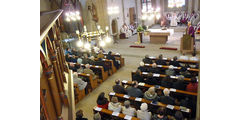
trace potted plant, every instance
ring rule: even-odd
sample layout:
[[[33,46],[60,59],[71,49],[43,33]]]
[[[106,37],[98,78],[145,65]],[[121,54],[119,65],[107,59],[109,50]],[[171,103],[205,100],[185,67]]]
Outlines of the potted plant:
[[[142,26],[140,24],[137,29],[137,31],[139,38],[141,44],[142,42],[142,35],[144,30]]]

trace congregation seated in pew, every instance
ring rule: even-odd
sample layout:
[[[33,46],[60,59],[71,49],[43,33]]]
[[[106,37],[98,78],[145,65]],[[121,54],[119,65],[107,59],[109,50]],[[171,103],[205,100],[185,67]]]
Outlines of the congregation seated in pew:
[[[119,79],[118,79],[116,80],[115,81],[116,85],[113,86],[113,90],[115,93],[126,94],[126,90],[122,87],[124,86],[119,85],[121,84]]]
[[[121,112],[121,109],[122,107],[120,102],[118,102],[118,98],[116,97],[112,97],[111,100],[111,102],[109,102],[108,107],[108,109],[114,112]]]
[[[108,106],[109,102],[107,98],[105,97],[105,93],[103,92],[101,92],[98,97],[97,100],[97,105],[98,107],[108,109]]]
[[[142,91],[138,88],[136,87],[138,87],[138,83],[136,82],[137,81],[133,82],[131,86],[129,86],[126,90],[128,95],[134,97],[142,97],[143,95]]]
[[[84,66],[86,67],[83,71],[83,73],[88,74],[90,74],[93,78],[93,80],[95,80],[99,77],[96,75],[95,74],[90,68],[90,66],[91,65],[87,64]]]

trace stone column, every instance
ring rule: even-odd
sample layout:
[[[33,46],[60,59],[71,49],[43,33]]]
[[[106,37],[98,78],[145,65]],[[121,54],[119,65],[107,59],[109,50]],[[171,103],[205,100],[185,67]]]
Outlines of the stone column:
[[[188,10],[187,8],[188,13],[191,13],[192,9],[193,5],[192,7],[192,3],[193,1],[192,0],[188,0]]]

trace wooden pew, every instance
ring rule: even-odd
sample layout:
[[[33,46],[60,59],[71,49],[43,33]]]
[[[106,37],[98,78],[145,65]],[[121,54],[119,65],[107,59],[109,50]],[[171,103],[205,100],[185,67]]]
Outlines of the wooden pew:
[[[183,63],[194,64],[199,63],[199,61],[185,60],[178,59],[177,61],[181,62],[179,63]],[[169,62],[174,60],[170,58],[163,58],[164,61]],[[148,57],[153,60],[157,60],[159,59],[153,56]]]
[[[102,108],[100,108],[96,106],[93,108],[94,113],[99,112],[105,114],[109,116],[113,116],[118,118],[119,119],[127,119],[124,117],[128,116],[129,118],[129,116],[122,113],[120,113],[116,116],[111,114],[115,113],[114,112],[110,110]],[[130,117],[132,118],[128,120],[139,120],[141,119],[134,117]]]
[[[162,78],[166,77],[168,75],[163,74],[159,74],[153,73],[153,77],[157,77]],[[143,76],[147,76],[148,74],[148,72],[141,72],[142,77]],[[191,78],[184,78],[184,81],[189,82],[191,82]],[[174,79],[178,79],[177,76],[170,76],[170,78]],[[137,73],[134,71],[132,71],[131,73],[132,75],[132,79],[133,77],[133,75]]]
[[[170,67],[166,65],[157,65],[157,67],[162,68],[168,69]],[[189,68],[186,69],[189,71],[199,72],[199,69]],[[152,67],[152,64],[144,64],[144,66],[148,67]],[[179,70],[182,68],[180,67],[174,67],[174,69]]]
[[[74,84],[74,88],[75,98],[75,103],[76,105],[79,101],[85,97],[85,89],[81,90],[79,90],[78,85],[79,84]]]
[[[91,86],[92,91],[94,89],[98,86],[97,80],[93,80],[91,75],[90,74],[80,73],[77,75],[80,76],[88,78],[89,80],[88,84],[92,85]],[[90,82],[90,83],[89,84],[89,82]]]
[[[117,70],[118,69],[114,66],[113,61],[114,60],[102,59],[104,62],[109,62],[111,66],[112,70],[112,73],[115,73]]]
[[[115,59],[120,61],[120,67],[123,67],[125,65],[124,58],[122,58],[121,54],[117,53],[113,53],[113,55],[115,58]],[[106,53],[102,53],[106,56],[108,54]]]
[[[108,72],[105,72],[103,68],[103,66],[90,65],[90,69],[98,69],[100,71],[102,78],[103,82],[104,81],[108,78]],[[85,67],[86,64],[81,64],[82,67]],[[74,64],[76,64],[75,62]]]
[[[172,88],[167,88],[170,89],[171,92],[174,92],[183,94],[197,96],[197,93],[185,91],[181,90],[179,90]],[[145,84],[143,85],[141,84],[137,87],[142,88],[143,88],[143,87],[147,89],[151,87],[156,87],[153,85]],[[131,85],[132,83],[132,81],[130,81],[122,80],[122,84],[124,87],[125,83],[127,85]],[[157,88],[157,90],[164,90],[166,87],[159,86],[161,87]]]
[[[148,105],[152,105],[158,107],[163,107],[167,108],[171,110],[178,110],[182,111],[186,113],[191,113],[191,109],[184,107],[177,106],[173,105],[169,105],[161,103],[162,102],[157,102],[157,104],[152,104],[152,101],[144,99],[145,98],[139,98],[133,97],[123,94],[116,93],[114,92],[110,92],[109,94],[109,98],[110,100],[112,96],[115,96],[121,99],[123,99],[132,101],[136,101],[142,103],[147,103]]]

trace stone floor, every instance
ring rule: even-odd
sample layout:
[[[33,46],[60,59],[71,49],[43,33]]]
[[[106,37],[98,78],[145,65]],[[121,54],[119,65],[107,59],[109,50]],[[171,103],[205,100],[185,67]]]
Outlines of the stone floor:
[[[149,37],[144,37],[144,41],[141,45],[145,45],[145,48],[131,48],[128,46],[133,45],[134,45],[137,40],[137,35],[132,36],[128,39],[124,39],[118,40],[118,44],[113,44],[112,46],[105,48],[106,52],[110,50],[114,52],[120,53],[125,59],[125,66],[123,67],[114,74],[111,76],[97,88],[92,92],[88,95],[76,105],[76,112],[80,109],[82,109],[84,113],[84,116],[90,120],[92,120],[93,116],[93,107],[96,106],[96,101],[98,96],[101,92],[105,92],[105,95],[108,99],[108,93],[112,91],[112,87],[114,84],[114,80],[118,79],[123,80],[131,80],[131,71],[136,70],[139,65],[139,63],[146,54],[150,56],[157,56],[162,53],[164,57],[170,57],[179,56],[181,55],[179,50],[180,46],[180,39],[184,33],[185,27],[174,27],[174,33],[173,35],[169,37],[167,44],[150,44],[149,41]],[[175,47],[179,49],[177,51],[169,50],[164,50],[158,49],[162,46]],[[154,28],[158,28],[161,26],[156,25],[152,27]],[[192,56],[189,54],[187,54],[187,56]]]

